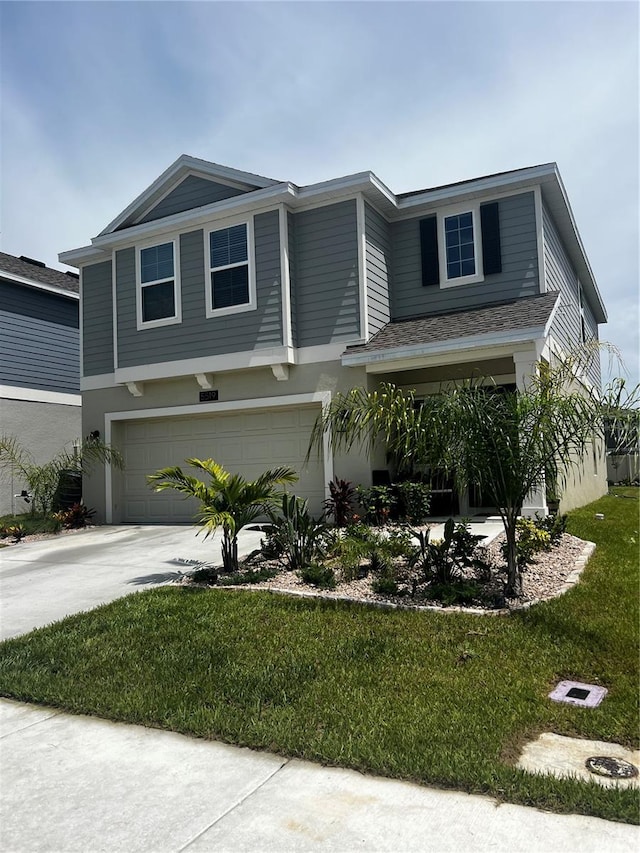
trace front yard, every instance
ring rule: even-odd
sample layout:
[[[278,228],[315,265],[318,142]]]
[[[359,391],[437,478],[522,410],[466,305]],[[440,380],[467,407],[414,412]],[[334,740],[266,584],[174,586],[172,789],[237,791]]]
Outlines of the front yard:
[[[570,515],[568,533],[598,544],[579,584],[564,596],[506,617],[434,612],[382,611],[361,605],[297,599],[256,591],[170,587],[134,595],[0,645],[0,695],[113,719],[154,726],[423,783],[488,794],[512,802],[630,822],[638,822],[638,792],[526,774],[514,767],[521,745],[543,731],[634,745],[638,735],[638,490],[626,488]],[[610,693],[597,709],[551,703],[546,694],[563,678],[604,685]]]

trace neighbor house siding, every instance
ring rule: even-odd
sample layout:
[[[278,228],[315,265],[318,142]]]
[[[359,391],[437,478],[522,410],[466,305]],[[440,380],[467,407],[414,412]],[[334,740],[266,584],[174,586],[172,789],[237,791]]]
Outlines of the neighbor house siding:
[[[79,361],[78,300],[59,296],[32,288],[0,281],[0,384],[65,393],[79,393]]]
[[[244,190],[199,177],[190,175],[153,207],[138,221],[142,223],[156,220],[164,217],[210,204],[243,194]],[[117,230],[128,227],[134,222],[135,218],[129,218]]]
[[[502,272],[485,276],[481,282],[444,288],[435,285],[422,287],[420,241],[420,219],[428,216],[400,221],[391,225],[393,266],[392,271],[392,319],[402,319],[433,313],[441,313],[533,295],[539,292],[538,264],[534,194],[530,192],[499,199],[500,234],[502,265]],[[439,244],[438,249],[441,254],[444,248]]]
[[[209,286],[209,269],[205,262],[205,235],[201,229],[180,235],[179,244],[182,314],[182,323],[138,331],[136,321],[135,249],[131,248],[116,253],[116,270],[118,309],[118,363],[120,368],[278,346],[282,345],[282,324],[278,211],[273,211],[254,216],[257,310],[209,318],[205,314],[205,287]]]
[[[390,320],[389,287],[389,274],[391,267],[391,240],[389,223],[370,205],[365,204],[365,249],[368,302],[368,322],[370,335],[374,335],[378,331]]]
[[[83,267],[81,281],[83,322],[83,376],[111,373],[114,368],[113,339],[112,278],[112,262],[108,261]]]
[[[295,214],[296,306],[297,346],[316,346],[344,340],[358,339],[360,335],[356,201],[350,200]]]

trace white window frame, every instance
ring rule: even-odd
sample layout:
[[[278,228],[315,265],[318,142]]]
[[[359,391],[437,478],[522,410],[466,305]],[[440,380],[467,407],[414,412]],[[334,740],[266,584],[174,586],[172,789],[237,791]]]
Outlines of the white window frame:
[[[206,318],[212,318],[256,310],[257,304],[255,262],[254,225],[252,217],[239,219],[227,220],[215,222],[215,226],[204,229],[205,257],[205,294]],[[248,265],[248,279],[249,301],[239,305],[227,306],[220,308],[213,308],[212,272],[246,265]],[[210,234],[245,224],[247,235],[247,261],[239,262],[218,267],[211,267]]]
[[[450,288],[484,281],[480,215],[480,202],[467,202],[444,208],[438,214],[439,267],[440,271],[440,288]],[[474,246],[474,255],[476,271],[474,274],[449,279],[447,272],[447,260],[445,222],[447,218],[459,215],[464,213],[471,213],[472,217]]]
[[[178,239],[172,239],[164,240],[157,237],[136,246],[135,260],[136,272],[136,299],[137,329],[141,330],[161,327],[169,325],[180,324],[182,320],[181,291],[180,272],[179,243]],[[141,278],[142,267],[141,254],[143,250],[167,244],[173,244],[173,255],[174,273],[173,277],[174,287],[174,315],[170,317],[147,321],[143,320],[142,301],[142,290],[146,287],[171,281],[171,277],[142,283]]]

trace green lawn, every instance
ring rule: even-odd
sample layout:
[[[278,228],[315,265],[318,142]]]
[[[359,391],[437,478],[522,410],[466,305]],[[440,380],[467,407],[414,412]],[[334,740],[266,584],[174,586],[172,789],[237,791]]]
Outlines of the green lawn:
[[[427,612],[382,611],[362,606],[294,599],[260,592],[166,588],[136,594],[0,645],[0,694],[117,720],[140,723],[429,784],[491,794],[504,800],[630,822],[638,822],[638,792],[602,788],[594,784],[525,775],[511,766],[521,744],[543,730],[634,745],[638,734],[638,489],[625,489],[571,515],[569,531],[599,545],[578,586],[559,599],[506,618]],[[610,692],[598,709],[585,709],[551,702],[546,695],[561,678],[605,685]],[[594,521],[594,512],[604,512],[605,521]]]

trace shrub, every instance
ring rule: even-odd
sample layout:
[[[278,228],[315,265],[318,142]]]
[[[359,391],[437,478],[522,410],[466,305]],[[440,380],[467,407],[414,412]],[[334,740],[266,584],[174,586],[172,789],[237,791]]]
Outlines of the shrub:
[[[272,526],[266,532],[266,536],[260,540],[260,550],[264,558],[268,560],[278,559],[284,554],[284,546],[276,531]]]
[[[194,582],[201,583],[206,583],[214,586],[218,580],[218,572],[213,566],[203,566],[196,569],[189,575]]]
[[[278,569],[270,568],[266,568],[261,569],[242,571],[224,576],[223,583],[226,585],[233,585],[256,584],[274,577],[278,574]]]
[[[304,582],[320,588],[328,589],[332,589],[336,587],[336,581],[335,574],[332,568],[312,563],[299,570],[298,574]]]
[[[75,503],[69,508],[53,514],[54,518],[60,522],[65,529],[78,529],[86,527],[91,518],[95,515],[95,510],[88,508],[82,503]]]
[[[456,525],[454,519],[450,518],[445,524],[443,540],[430,541],[430,531],[414,531],[413,535],[418,539],[418,545],[410,559],[410,565],[419,567],[426,580],[432,581],[437,584],[450,585],[463,568],[481,568],[482,562],[475,554],[478,542],[482,537],[472,535],[464,523]]]
[[[370,524],[381,526],[385,525],[389,519],[395,504],[393,493],[391,488],[387,486],[375,486],[367,488],[360,486],[356,489],[359,502],[363,509],[366,521]]]
[[[7,538],[11,537],[16,544],[26,535],[26,530],[22,524],[13,524],[3,527],[0,531],[0,538]]]
[[[372,590],[377,594],[387,596],[397,595],[399,591],[398,585],[395,579],[391,576],[384,575],[378,578],[377,578],[372,581]]]
[[[428,588],[428,594],[429,598],[440,602],[445,606],[450,606],[457,605],[462,606],[471,604],[475,601],[482,597],[482,588],[476,581],[459,579],[446,583],[433,583]]]
[[[340,528],[346,527],[351,522],[353,515],[353,505],[355,498],[355,490],[350,482],[336,477],[329,484],[330,497],[325,500],[324,507],[328,516],[333,517],[336,526]]]
[[[282,498],[281,515],[277,515],[272,511],[268,512],[273,525],[273,536],[275,540],[282,549],[282,555],[288,570],[299,570],[311,564],[314,560],[323,555],[324,549],[324,538],[328,529],[326,524],[321,520],[317,520],[309,513],[307,501],[296,497],[284,494]]]
[[[516,554],[518,567],[522,570],[531,563],[536,553],[548,549],[551,544],[551,535],[545,530],[541,529],[533,519],[525,518],[518,518],[516,525]],[[502,553],[505,560],[507,553],[507,543],[505,542],[502,547]]]
[[[539,529],[548,533],[550,537],[550,545],[557,545],[567,528],[568,516],[565,514],[550,514],[544,518],[536,515],[535,524]]]
[[[412,524],[421,524],[429,514],[430,507],[431,491],[429,486],[423,483],[411,482],[405,482],[396,484],[395,489],[397,496],[397,509],[398,517],[407,521]]]

